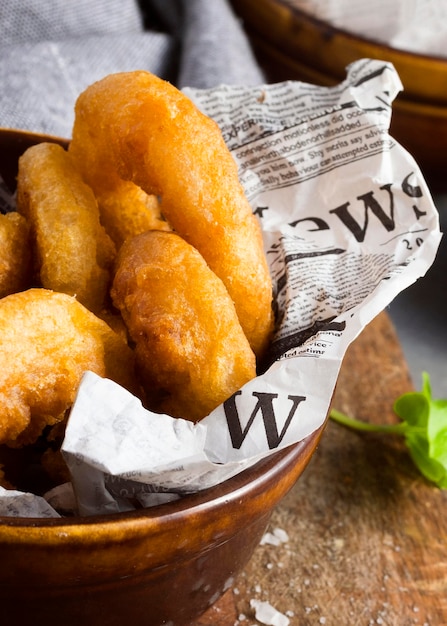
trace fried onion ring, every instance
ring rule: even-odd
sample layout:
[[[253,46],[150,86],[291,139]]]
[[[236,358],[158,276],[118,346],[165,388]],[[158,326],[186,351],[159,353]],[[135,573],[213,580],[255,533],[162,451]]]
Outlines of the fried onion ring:
[[[237,166],[216,123],[200,112],[190,99],[169,83],[145,71],[136,71],[110,75],[88,87],[79,97],[76,103],[72,141],[69,148],[87,182],[93,187],[96,174],[102,167],[105,175],[134,183],[148,194],[161,198],[161,211],[173,229],[200,252],[213,271],[221,278],[234,302],[241,325],[256,355],[262,355],[270,337],[273,323],[271,279],[265,257],[260,226],[251,209],[238,178]]]
[[[103,307],[110,283],[110,269],[116,253],[113,243],[100,223],[96,199],[91,189],[86,185],[67,151],[57,144],[44,142],[28,148],[19,160],[17,195],[17,209],[29,222],[36,250],[37,270],[43,287],[76,296],[81,303],[95,312]]]
[[[102,223],[118,250],[126,239],[147,230],[157,229],[170,230],[169,224],[161,217],[159,199],[154,195],[149,195],[136,185],[129,181],[122,180],[117,177],[103,176],[107,169],[102,167],[91,180],[93,189],[97,199]]]
[[[7,296],[0,300],[0,442],[17,447],[34,442],[45,426],[60,422],[73,402],[83,373],[90,370],[114,380],[131,391],[135,392],[134,355],[123,339],[73,297],[41,288],[35,288]]]
[[[134,343],[137,362],[148,406],[154,410],[194,421],[200,420],[256,375],[255,357],[239,323],[234,306],[222,281],[212,272],[196,249],[172,232],[150,231],[125,241],[118,255],[117,268],[112,288],[113,303],[120,309]]]
[[[0,213],[0,298],[30,286],[31,284],[31,268],[30,231],[27,221],[22,215],[14,211],[4,215]]]

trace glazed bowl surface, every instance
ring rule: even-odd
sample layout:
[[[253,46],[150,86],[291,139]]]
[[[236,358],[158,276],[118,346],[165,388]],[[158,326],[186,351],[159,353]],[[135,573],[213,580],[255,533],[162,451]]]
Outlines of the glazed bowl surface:
[[[0,517],[0,623],[9,625],[40,624],[47,626],[121,626],[126,623],[136,626],[189,625],[219,599],[231,586],[252,555],[266,528],[273,509],[291,488],[304,470],[317,446],[322,433],[322,427],[300,443],[275,453],[218,486],[160,506],[125,513],[102,516],[41,519]],[[66,144],[65,140],[19,131],[0,129],[0,173],[10,189],[14,189],[18,157],[29,146],[40,141],[54,141]]]

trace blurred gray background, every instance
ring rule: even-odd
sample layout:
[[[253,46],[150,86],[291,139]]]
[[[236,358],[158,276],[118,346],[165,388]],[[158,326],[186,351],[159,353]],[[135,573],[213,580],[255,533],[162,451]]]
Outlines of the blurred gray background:
[[[424,370],[430,375],[433,397],[440,398],[447,398],[447,320],[446,308],[447,276],[447,237],[444,235],[434,263],[425,276],[401,293],[389,306],[387,310],[394,324],[408,364],[416,391],[421,389],[421,375]],[[447,230],[447,191],[432,193],[435,204],[440,214],[441,230],[444,234]]]

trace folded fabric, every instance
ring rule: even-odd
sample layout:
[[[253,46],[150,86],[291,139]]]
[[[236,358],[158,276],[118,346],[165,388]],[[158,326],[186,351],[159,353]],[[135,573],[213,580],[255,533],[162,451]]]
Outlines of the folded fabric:
[[[142,69],[153,72],[179,86],[210,87],[220,84],[257,84],[264,80],[242,28],[226,0],[104,0],[78,0],[74,2],[63,0],[20,0],[0,0],[0,126],[42,132],[64,137],[70,137],[73,120],[75,99],[88,85],[109,73]]]

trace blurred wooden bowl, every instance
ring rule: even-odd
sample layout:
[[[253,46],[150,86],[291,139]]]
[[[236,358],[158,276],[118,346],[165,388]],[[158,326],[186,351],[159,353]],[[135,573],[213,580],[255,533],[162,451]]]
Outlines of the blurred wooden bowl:
[[[347,66],[354,61],[363,58],[375,58],[393,63],[404,86],[404,91],[397,97],[393,107],[391,134],[414,156],[427,179],[435,184],[443,182],[447,148],[447,59],[400,50],[346,31],[314,18],[298,8],[298,2],[293,0],[232,0],[235,12],[240,17],[269,80],[273,82],[291,79],[322,85],[334,85],[345,79]]]

